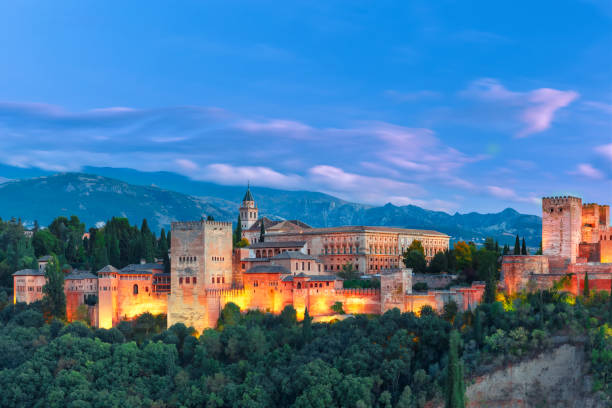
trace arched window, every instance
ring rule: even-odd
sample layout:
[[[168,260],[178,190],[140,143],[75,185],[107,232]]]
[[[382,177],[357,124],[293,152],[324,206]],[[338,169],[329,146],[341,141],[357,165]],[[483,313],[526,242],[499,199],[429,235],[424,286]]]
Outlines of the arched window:
[[[133,286],[133,294],[136,295],[138,294],[138,286],[139,285],[135,284]]]
[[[301,289],[301,282],[298,282],[297,285],[297,289]]]
[[[197,282],[197,278],[195,277],[193,277],[193,284],[196,284]]]

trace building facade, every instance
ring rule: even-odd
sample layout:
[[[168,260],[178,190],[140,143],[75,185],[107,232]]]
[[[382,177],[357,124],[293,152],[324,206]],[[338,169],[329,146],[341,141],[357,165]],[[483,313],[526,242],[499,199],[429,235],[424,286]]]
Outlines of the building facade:
[[[520,255],[504,256],[502,262],[501,281],[509,293],[531,288],[547,288],[560,279],[567,278],[569,291],[578,295],[584,286],[584,279],[588,272],[590,287],[597,290],[609,290],[612,282],[612,231],[610,227],[609,206],[590,203],[584,205],[579,197],[546,197],[542,199],[542,255],[524,256]]]

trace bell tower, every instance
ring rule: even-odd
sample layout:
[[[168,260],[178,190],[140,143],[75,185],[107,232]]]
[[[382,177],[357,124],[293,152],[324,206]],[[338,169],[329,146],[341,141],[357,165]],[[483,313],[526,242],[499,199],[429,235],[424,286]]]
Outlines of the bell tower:
[[[242,230],[244,231],[250,228],[257,221],[258,217],[258,209],[256,205],[252,195],[250,191],[250,184],[249,184],[246,192],[243,199],[241,207],[239,208],[241,223]]]

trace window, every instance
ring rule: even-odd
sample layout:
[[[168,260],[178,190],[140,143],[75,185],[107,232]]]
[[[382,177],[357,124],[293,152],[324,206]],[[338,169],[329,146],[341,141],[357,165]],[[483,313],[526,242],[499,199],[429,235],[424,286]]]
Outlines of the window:
[[[311,269],[311,264],[309,261],[308,266],[308,271],[312,270]]]
[[[188,284],[190,283],[190,277],[186,277],[185,279],[185,283]]]
[[[136,295],[138,294],[138,286],[139,285],[135,284],[133,286],[133,294]]]
[[[182,284],[183,282],[183,278],[181,277],[179,277],[179,284]]]
[[[302,263],[302,270],[305,270],[305,266],[303,260]]]
[[[196,284],[197,282],[196,277],[193,277],[193,284]]]

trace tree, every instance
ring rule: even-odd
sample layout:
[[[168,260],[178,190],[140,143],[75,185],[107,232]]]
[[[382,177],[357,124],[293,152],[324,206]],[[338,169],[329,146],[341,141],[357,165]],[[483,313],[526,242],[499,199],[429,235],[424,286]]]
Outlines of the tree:
[[[583,292],[583,296],[585,297],[589,297],[590,293],[589,282],[588,272],[585,273]]]
[[[305,309],[303,322],[302,325],[302,337],[305,343],[309,343],[312,338],[312,320],[309,314],[307,306]]]
[[[502,255],[509,255],[510,251],[509,245],[507,244],[505,244],[503,248]]]
[[[467,268],[472,266],[472,253],[471,249],[469,245],[463,241],[458,241],[454,246],[453,252],[455,256],[458,269],[463,271]]]
[[[463,364],[459,356],[459,350],[461,338],[457,330],[452,330],[450,336],[449,343],[449,347],[446,388],[445,397],[445,408],[465,408],[465,388],[463,376]]]
[[[208,221],[215,221],[214,217],[212,215],[208,215],[206,219]]]
[[[340,314],[345,314],[345,311],[343,310],[343,306],[342,302],[337,301],[331,306],[331,310],[335,313]]]
[[[494,271],[490,268],[486,281],[485,285],[485,289],[483,297],[484,303],[491,303],[495,302],[496,298],[496,280],[494,276]]]
[[[521,255],[528,255],[528,254],[526,246],[525,238],[523,236],[521,250]]]
[[[496,243],[492,237],[487,237],[485,240],[484,245],[485,249],[489,250],[490,251],[495,251],[495,247]]]
[[[520,242],[518,234],[516,236],[514,250],[513,254],[516,255],[520,255],[521,253]]]
[[[64,275],[60,269],[59,262],[56,255],[53,255],[51,259],[46,266],[45,271],[46,282],[43,288],[43,306],[48,316],[52,316],[62,320],[65,319],[66,309],[66,299],[64,291]]]
[[[448,270],[448,260],[446,254],[442,252],[437,252],[434,256],[430,264],[429,269],[431,273],[438,273],[443,272]]]
[[[355,269],[353,265],[353,264],[347,262],[347,263],[342,266],[342,270],[336,274],[341,278],[345,280],[352,280],[359,279],[359,274]]]
[[[543,254],[542,241],[540,241],[539,247],[535,254],[536,255],[541,255]]]
[[[238,243],[241,241],[242,237],[242,233],[241,218],[239,214],[238,217],[236,227],[234,231],[234,246],[238,246]]]
[[[261,222],[260,235],[259,240],[260,242],[264,242],[265,236],[265,231],[264,220],[262,217]]]
[[[419,240],[413,240],[409,247],[407,248],[406,252],[417,251],[421,253],[424,257],[425,253],[424,248],[423,249],[422,242]]]
[[[611,290],[610,288],[608,311],[609,311],[608,316],[608,322],[611,327],[612,325],[612,282],[611,284]]]
[[[236,245],[237,248],[244,248],[249,246],[250,244],[250,243],[247,238],[243,238],[239,240],[239,241]]]
[[[483,315],[485,314],[478,309],[475,311],[474,320],[474,338],[478,346],[482,345],[484,337],[483,326]]]
[[[456,316],[458,311],[458,307],[457,303],[453,300],[450,301],[445,303],[443,307],[443,311],[442,316],[446,321],[453,322]]]
[[[426,270],[426,261],[424,255],[420,251],[416,250],[410,251],[405,251],[403,261],[407,268],[412,268],[414,273],[424,273]]]

